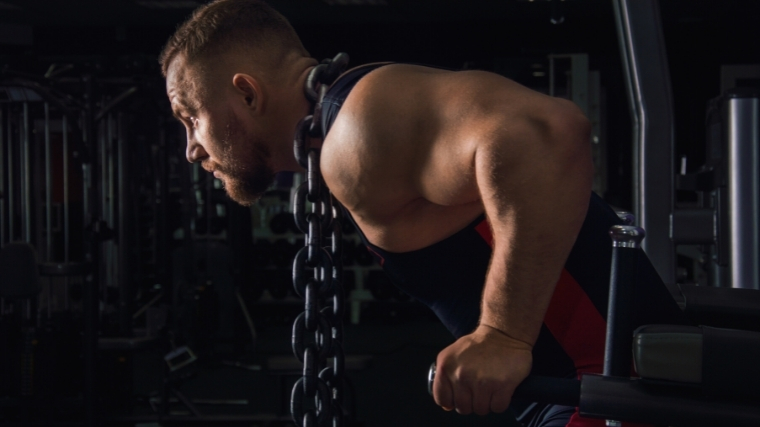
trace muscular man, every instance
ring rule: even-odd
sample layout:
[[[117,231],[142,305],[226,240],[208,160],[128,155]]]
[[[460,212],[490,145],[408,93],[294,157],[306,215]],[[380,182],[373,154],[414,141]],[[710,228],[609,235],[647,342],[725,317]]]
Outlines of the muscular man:
[[[321,168],[324,179],[395,283],[434,310],[458,340],[438,354],[434,399],[444,409],[481,414],[506,411],[516,386],[531,372],[562,376],[601,371],[609,269],[609,226],[617,221],[613,211],[591,193],[592,169],[588,121],[573,103],[538,93],[497,75],[480,71],[455,72],[403,64],[372,64],[346,72],[331,88],[325,101],[324,128],[329,130],[324,140],[311,140],[311,146],[321,146]],[[249,205],[265,191],[277,172],[302,170],[293,157],[292,140],[297,123],[311,108],[303,89],[307,74],[317,63],[308,54],[284,17],[258,0],[220,0],[202,7],[171,37],[162,54],[161,62],[174,115],[187,127],[187,157],[222,180],[231,199]],[[678,312],[648,263],[643,266],[655,297],[639,315],[639,323]],[[573,408],[545,408],[534,410],[533,425],[584,425]]]

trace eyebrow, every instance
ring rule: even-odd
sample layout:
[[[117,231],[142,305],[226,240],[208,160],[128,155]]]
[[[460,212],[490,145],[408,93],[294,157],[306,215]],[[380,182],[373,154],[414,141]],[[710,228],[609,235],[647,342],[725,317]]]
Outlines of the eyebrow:
[[[180,115],[182,111],[192,115],[195,110],[187,103],[183,100],[178,97],[175,97],[175,102],[172,103],[172,113],[175,118],[181,121],[182,119]],[[174,108],[176,104],[177,108]]]
[[[176,119],[181,121],[180,113],[173,107],[172,108],[172,114]]]

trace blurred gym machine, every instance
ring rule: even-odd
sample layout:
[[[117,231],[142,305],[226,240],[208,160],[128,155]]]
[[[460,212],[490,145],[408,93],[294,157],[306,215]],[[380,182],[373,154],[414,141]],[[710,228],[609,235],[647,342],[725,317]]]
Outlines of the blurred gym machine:
[[[167,118],[163,92],[149,93],[162,85],[142,84],[138,79],[97,76],[98,66],[79,72],[73,64],[52,65],[44,76],[31,76],[7,70],[0,76],[0,265],[0,318],[2,371],[0,400],[7,420],[50,423],[85,419],[86,425],[95,425],[100,413],[128,411],[131,402],[131,352],[155,342],[167,318],[162,288],[171,284],[169,275],[168,190],[170,156],[165,154],[167,128],[177,129]]]
[[[74,422],[92,426],[109,420],[183,422],[183,417],[202,418],[204,422],[245,423],[275,420],[271,414],[217,417],[202,413],[198,405],[248,405],[247,399],[219,399],[184,395],[182,384],[195,377],[202,367],[224,365],[256,371],[262,368],[236,358],[254,352],[257,335],[251,303],[260,297],[262,280],[254,278],[253,247],[250,210],[232,203],[226,196],[220,182],[185,160],[185,131],[172,117],[165,96],[164,84],[156,72],[144,73],[138,59],[119,62],[54,64],[43,77],[5,70],[0,77],[0,304],[0,363],[0,404],[3,420],[28,425]],[[136,395],[133,388],[135,359],[143,365],[152,357],[164,371],[152,381],[150,395]],[[140,404],[152,414],[129,419]],[[220,344],[236,348],[219,351]],[[155,69],[155,58],[146,58]]]
[[[11,79],[0,84],[0,246],[0,265],[0,327],[2,331],[3,375],[3,405],[10,414],[20,406],[34,407],[33,399],[50,399],[53,395],[64,396],[82,386],[83,369],[73,376],[63,366],[75,362],[81,355],[81,337],[71,331],[82,321],[68,315],[76,303],[81,303],[91,269],[84,256],[82,217],[84,212],[81,168],[84,152],[81,138],[69,138],[78,130],[77,113],[69,97],[30,81]],[[51,402],[51,406],[67,407],[60,400]],[[16,334],[19,330],[22,335],[22,342]],[[22,419],[28,411],[21,410]]]
[[[614,3],[634,132],[634,212],[650,236],[644,243],[645,250],[676,299],[684,302],[677,285],[676,250],[701,261],[708,273],[708,286],[760,289],[758,266],[760,255],[758,219],[758,143],[759,115],[757,91],[750,89],[728,90],[708,107],[707,149],[706,164],[696,173],[687,174],[684,162],[679,174],[675,174],[672,103],[669,74],[657,3],[653,0],[636,2],[623,0]],[[695,206],[675,207],[675,190],[697,191],[698,202]],[[681,248],[682,245],[701,245],[696,248]]]

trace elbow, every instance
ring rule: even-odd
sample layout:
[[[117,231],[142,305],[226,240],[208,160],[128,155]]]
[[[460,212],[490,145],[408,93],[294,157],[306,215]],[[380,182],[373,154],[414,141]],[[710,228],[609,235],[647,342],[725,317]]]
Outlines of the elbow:
[[[551,114],[550,125],[552,137],[557,143],[568,146],[567,148],[590,152],[590,147],[592,126],[591,123],[578,106],[569,101],[561,99],[557,99],[558,103],[555,109]]]
[[[561,100],[558,110],[552,114],[551,126],[552,144],[559,155],[565,174],[569,173],[576,177],[590,191],[593,180],[594,171],[592,155],[591,138],[592,126],[590,121],[574,103],[565,100]]]

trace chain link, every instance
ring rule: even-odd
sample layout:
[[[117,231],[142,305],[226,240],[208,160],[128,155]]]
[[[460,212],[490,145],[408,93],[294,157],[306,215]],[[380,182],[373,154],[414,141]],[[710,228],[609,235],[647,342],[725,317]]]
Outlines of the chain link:
[[[348,55],[340,52],[335,58],[324,60],[310,71],[305,83],[305,94],[313,106],[312,114],[305,117],[299,122],[294,139],[294,154],[299,164],[307,170],[306,179],[296,191],[293,203],[296,226],[305,234],[305,246],[296,254],[293,265],[293,284],[295,292],[305,300],[305,309],[294,321],[291,342],[294,354],[303,364],[303,374],[293,387],[291,398],[291,412],[294,421],[298,427],[321,427],[325,426],[342,427],[343,411],[342,407],[344,366],[345,362],[342,344],[343,328],[342,261],[341,208],[324,183],[319,168],[319,149],[308,146],[309,137],[323,137],[323,130],[321,126],[322,102],[328,88],[347,66]],[[325,242],[328,235],[331,242],[327,247]],[[307,213],[307,205],[311,204],[311,212]],[[327,366],[331,357],[332,365]]]

